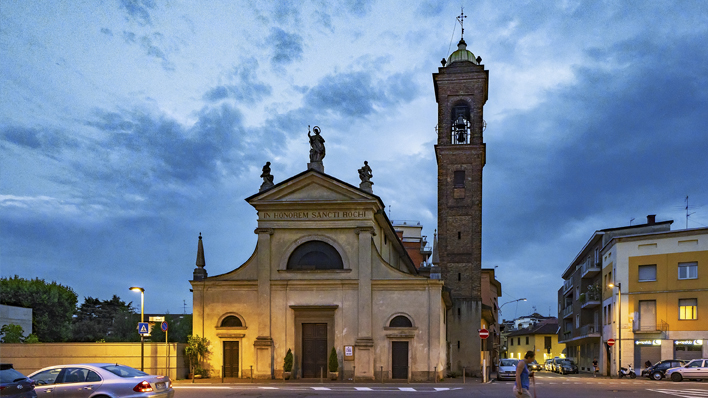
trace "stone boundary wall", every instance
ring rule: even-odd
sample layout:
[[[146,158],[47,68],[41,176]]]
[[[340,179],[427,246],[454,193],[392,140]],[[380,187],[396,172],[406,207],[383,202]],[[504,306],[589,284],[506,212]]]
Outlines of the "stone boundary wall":
[[[57,365],[83,363],[118,363],[140,369],[141,359],[141,344],[137,342],[132,343],[47,343],[25,344],[0,344],[0,359],[2,363],[11,363],[16,370],[26,375],[45,367]],[[166,362],[165,353],[166,343],[146,342],[144,346],[144,371],[150,374],[167,375],[174,380],[187,378],[188,369],[184,360],[184,349],[187,344],[179,343],[171,343],[167,345],[169,355]],[[166,371],[166,363],[169,367],[169,371]]]

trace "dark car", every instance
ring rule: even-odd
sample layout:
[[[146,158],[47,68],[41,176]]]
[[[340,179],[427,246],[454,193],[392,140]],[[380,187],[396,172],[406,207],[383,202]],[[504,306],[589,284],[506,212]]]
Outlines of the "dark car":
[[[646,377],[655,380],[660,380],[665,377],[666,370],[671,368],[680,367],[685,365],[687,361],[683,360],[675,359],[669,360],[664,360],[657,363],[649,367],[642,370],[641,376]]]
[[[562,374],[575,374],[579,373],[578,368],[578,367],[572,360],[568,360],[566,359],[561,362],[559,366],[559,373]]]
[[[529,371],[539,371],[543,369],[542,365],[540,364],[535,360],[532,363],[527,366]]]
[[[557,357],[553,359],[553,360],[551,363],[552,371],[556,373],[560,373],[561,369],[561,363],[566,359]]]
[[[0,396],[11,398],[36,398],[37,394],[34,390],[35,385],[33,381],[14,369],[12,364],[0,364]]]

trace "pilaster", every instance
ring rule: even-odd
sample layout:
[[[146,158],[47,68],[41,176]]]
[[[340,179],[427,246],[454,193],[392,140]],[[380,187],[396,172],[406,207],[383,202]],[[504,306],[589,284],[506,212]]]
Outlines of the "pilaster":
[[[258,252],[257,256],[258,268],[258,309],[259,313],[258,322],[258,336],[254,342],[255,365],[254,376],[258,378],[271,378],[273,370],[273,343],[271,333],[271,237],[274,232],[273,228],[258,228],[253,232],[258,234]]]
[[[359,237],[358,260],[359,273],[358,294],[358,323],[357,338],[355,344],[355,352],[356,378],[374,378],[374,344],[372,336],[372,307],[371,284],[372,267],[371,260],[371,241],[372,237],[375,233],[373,227],[360,227],[355,230]]]

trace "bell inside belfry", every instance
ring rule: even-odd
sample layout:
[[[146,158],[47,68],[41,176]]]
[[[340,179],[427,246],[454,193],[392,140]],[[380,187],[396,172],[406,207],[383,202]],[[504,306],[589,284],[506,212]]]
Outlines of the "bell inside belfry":
[[[466,141],[466,124],[464,119],[462,115],[459,115],[457,119],[454,124],[455,136],[456,141],[459,143],[465,143]]]

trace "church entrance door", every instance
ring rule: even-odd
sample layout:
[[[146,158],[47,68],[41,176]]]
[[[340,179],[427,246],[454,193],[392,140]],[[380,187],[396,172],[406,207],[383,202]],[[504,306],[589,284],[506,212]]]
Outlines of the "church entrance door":
[[[321,373],[325,376],[327,375],[327,323],[302,323],[302,378],[316,378],[320,377]]]
[[[223,355],[224,373],[224,377],[239,377],[239,341],[224,341],[223,344]]]
[[[408,342],[393,341],[392,344],[392,379],[408,379]]]

